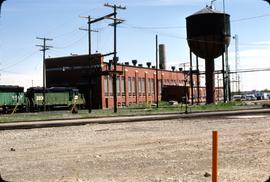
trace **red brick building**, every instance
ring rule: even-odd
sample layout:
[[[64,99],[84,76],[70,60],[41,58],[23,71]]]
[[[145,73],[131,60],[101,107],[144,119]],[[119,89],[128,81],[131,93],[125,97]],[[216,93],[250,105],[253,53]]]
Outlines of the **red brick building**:
[[[132,64],[117,64],[117,70],[119,74],[117,76],[117,102],[118,106],[127,106],[133,104],[139,104],[152,102],[156,102],[157,94],[160,101],[161,99],[162,88],[168,85],[180,86],[184,87],[185,75],[183,71],[175,71],[158,69],[158,76],[157,76],[155,67],[145,66],[140,64],[136,65],[131,65]],[[89,85],[90,80],[89,77],[89,59],[88,55],[81,55],[79,56],[74,56],[55,58],[50,58],[46,59],[46,81],[47,87],[65,86],[78,88],[84,95],[88,103]],[[112,75],[113,65],[110,64],[103,61],[101,54],[92,55],[91,74],[91,81],[93,97],[92,101],[93,105],[92,107],[97,109],[112,108],[113,106],[113,86]],[[197,91],[196,77],[194,74],[194,99],[196,100]],[[203,97],[199,99],[204,101],[205,93],[205,89],[200,87],[200,95]],[[158,94],[156,87],[156,77],[158,77]],[[187,81],[187,88],[190,90],[189,85]]]

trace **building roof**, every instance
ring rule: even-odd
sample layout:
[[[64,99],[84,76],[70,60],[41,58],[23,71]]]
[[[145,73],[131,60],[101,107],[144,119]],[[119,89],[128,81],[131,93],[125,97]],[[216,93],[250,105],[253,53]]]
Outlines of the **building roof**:
[[[210,6],[206,6],[206,7],[202,9],[191,15],[191,16],[195,15],[206,14],[213,14],[214,13],[223,14],[223,13],[214,9],[212,9],[214,8]]]
[[[0,91],[11,92],[23,92],[24,91],[24,87],[17,86],[11,85],[0,85]]]

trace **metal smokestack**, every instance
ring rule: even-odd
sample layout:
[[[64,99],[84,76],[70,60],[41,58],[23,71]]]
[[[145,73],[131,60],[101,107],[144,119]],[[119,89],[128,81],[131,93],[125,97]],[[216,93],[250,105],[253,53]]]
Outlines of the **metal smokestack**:
[[[134,66],[136,66],[137,62],[137,60],[132,60],[133,67]]]
[[[151,66],[151,62],[147,62],[146,64],[149,69]]]
[[[160,44],[159,47],[159,63],[160,61],[159,68],[162,69],[166,69],[166,55],[165,44]]]

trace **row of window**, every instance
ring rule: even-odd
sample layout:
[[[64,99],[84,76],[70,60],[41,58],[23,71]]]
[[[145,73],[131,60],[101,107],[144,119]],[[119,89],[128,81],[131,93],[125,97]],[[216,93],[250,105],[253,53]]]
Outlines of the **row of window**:
[[[155,80],[154,78],[150,78],[138,77],[140,78],[132,77],[128,77],[127,79],[127,83],[125,82],[125,78],[121,76],[118,76],[116,80],[117,95],[120,96],[124,96],[126,95],[125,90],[127,89],[125,89],[127,86],[128,95],[131,96],[136,96],[136,94],[139,96],[145,96],[146,94],[149,96],[154,96],[156,91],[156,85]],[[104,90],[105,96],[112,96],[113,94],[113,80],[112,76],[104,76]],[[183,81],[179,80],[171,80],[166,79],[162,80],[158,80],[158,87],[159,95],[161,95],[163,85],[183,85]]]

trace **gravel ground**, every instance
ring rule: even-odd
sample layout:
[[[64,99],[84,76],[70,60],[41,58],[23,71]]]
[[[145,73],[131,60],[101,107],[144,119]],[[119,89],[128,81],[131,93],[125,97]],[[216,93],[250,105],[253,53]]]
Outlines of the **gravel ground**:
[[[206,119],[186,119],[132,123],[126,123],[90,125],[71,127],[50,128],[8,131],[0,131],[0,171],[3,178],[11,182],[30,181],[36,182],[41,181],[72,182],[91,181],[95,182],[104,181],[120,181],[178,182],[191,181],[210,182],[212,177],[203,177],[206,172],[211,174],[211,154],[212,130],[219,130],[219,181],[254,182],[262,182],[267,180],[270,174],[270,115],[258,115],[254,116],[236,116],[216,119],[212,118]]]

